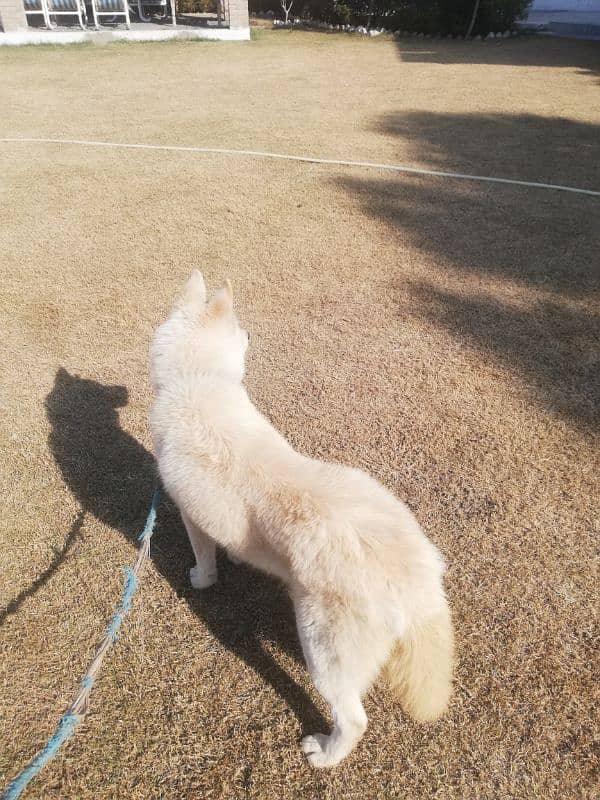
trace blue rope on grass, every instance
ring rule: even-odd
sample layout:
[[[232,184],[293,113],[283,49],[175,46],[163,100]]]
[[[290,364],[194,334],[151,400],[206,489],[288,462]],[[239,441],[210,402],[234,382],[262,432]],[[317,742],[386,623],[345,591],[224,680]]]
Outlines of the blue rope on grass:
[[[106,630],[105,634],[88,671],[81,682],[81,689],[76,698],[61,719],[54,733],[48,740],[45,746],[9,785],[0,797],[0,800],[17,800],[32,779],[38,775],[47,763],[53,759],[61,747],[73,734],[77,725],[84,719],[87,712],[87,699],[96,680],[89,672],[98,670],[105,652],[117,638],[117,634],[125,616],[130,610],[133,596],[138,585],[137,573],[145,556],[149,550],[149,540],[153,533],[159,501],[159,490],[156,488],[143,531],[138,538],[141,543],[140,551],[134,568],[124,567],[125,582],[120,603]],[[80,705],[82,710],[77,714]]]
[[[106,630],[106,633],[114,642],[117,638],[117,634],[125,615],[127,614],[131,607],[132,598],[138,584],[137,578],[131,567],[124,567],[123,571],[126,575],[122,598],[118,611],[116,612]]]
[[[55,732],[50,738],[44,748],[7,788],[2,795],[0,800],[16,800],[29,783],[57,753],[60,748],[72,735],[81,718],[74,714],[66,713],[61,719]]]
[[[154,492],[151,505],[144,528],[138,538],[140,542],[150,538],[153,534],[155,525],[158,505],[159,505],[160,497],[159,489],[157,487]]]

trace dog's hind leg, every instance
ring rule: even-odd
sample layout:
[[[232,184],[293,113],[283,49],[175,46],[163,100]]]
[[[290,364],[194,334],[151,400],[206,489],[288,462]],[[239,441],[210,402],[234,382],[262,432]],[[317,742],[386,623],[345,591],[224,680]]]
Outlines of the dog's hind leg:
[[[373,682],[389,650],[389,642],[373,637],[373,630],[369,631],[366,619],[358,617],[337,598],[326,598],[318,599],[305,596],[295,600],[298,629],[306,661],[316,688],[330,706],[334,725],[331,735],[317,734],[306,736],[302,741],[302,748],[312,766],[319,767],[331,767],[345,758],[362,736],[367,726],[367,718],[360,698]]]
[[[182,517],[196,560],[196,566],[190,569],[190,581],[193,588],[200,589],[205,589],[217,582],[216,549],[214,541],[209,537],[185,515],[182,512]]]

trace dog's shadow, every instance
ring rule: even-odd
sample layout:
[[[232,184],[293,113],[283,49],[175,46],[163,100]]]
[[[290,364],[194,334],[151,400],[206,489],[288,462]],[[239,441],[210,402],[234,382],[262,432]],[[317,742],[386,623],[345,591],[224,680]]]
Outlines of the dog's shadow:
[[[155,463],[152,455],[132,436],[121,428],[117,408],[127,405],[128,393],[126,387],[106,385],[70,374],[62,368],[56,374],[54,386],[46,399],[46,411],[51,427],[49,446],[64,479],[84,511],[117,530],[137,545],[137,537],[144,522],[156,477]],[[178,513],[171,503],[164,501],[159,509],[157,527],[152,540],[151,555],[158,572],[166,578],[179,596],[185,597],[191,609],[204,621],[211,632],[221,643],[270,684],[298,717],[304,733],[328,728],[326,722],[305,691],[277,663],[263,645],[264,641],[274,642],[299,662],[302,658],[296,632],[291,603],[284,588],[274,580],[242,565],[234,566],[220,553],[218,584],[200,593],[189,587],[188,571],[193,562],[193,555]]]

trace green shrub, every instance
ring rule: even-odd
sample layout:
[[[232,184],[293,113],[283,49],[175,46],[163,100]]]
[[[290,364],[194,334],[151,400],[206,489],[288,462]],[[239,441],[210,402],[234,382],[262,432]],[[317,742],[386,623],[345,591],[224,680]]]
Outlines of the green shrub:
[[[393,30],[404,30],[431,34],[456,35],[464,35],[468,29],[476,0],[373,0],[373,24],[377,24]],[[473,35],[504,31],[512,28],[514,22],[524,16],[532,0],[480,0]]]
[[[343,2],[334,5],[335,20],[335,24],[350,24],[352,19],[353,11],[351,5]]]
[[[433,34],[464,35],[468,28],[476,0],[340,0],[295,0],[291,15],[338,24],[370,24],[374,26],[382,26],[390,30],[403,30]],[[524,16],[532,0],[481,0],[473,33],[484,35],[490,32],[504,31],[511,28],[516,20]],[[275,16],[283,16],[278,0],[250,0],[250,12],[274,11]]]

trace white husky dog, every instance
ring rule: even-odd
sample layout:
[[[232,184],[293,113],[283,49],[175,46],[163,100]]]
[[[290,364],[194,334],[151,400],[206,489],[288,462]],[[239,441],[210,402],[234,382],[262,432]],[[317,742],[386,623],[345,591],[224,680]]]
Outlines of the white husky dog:
[[[192,586],[202,590],[217,581],[215,546],[220,545],[232,556],[280,578],[287,584],[293,600],[302,648],[315,686],[330,705],[334,724],[331,735],[316,734],[304,737],[301,747],[314,767],[330,767],[346,757],[364,732],[368,723],[361,699],[384,667],[404,709],[419,721],[432,721],[445,711],[451,691],[453,640],[450,614],[442,583],[444,565],[438,550],[426,537],[408,508],[366,473],[341,465],[323,463],[297,453],[252,404],[242,383],[248,335],[236,322],[230,283],[208,300],[202,274],[195,270],[167,321],[157,330],[151,348],[151,374],[156,397],[150,419],[159,471],[165,487],[181,513],[197,562],[190,572]]]

